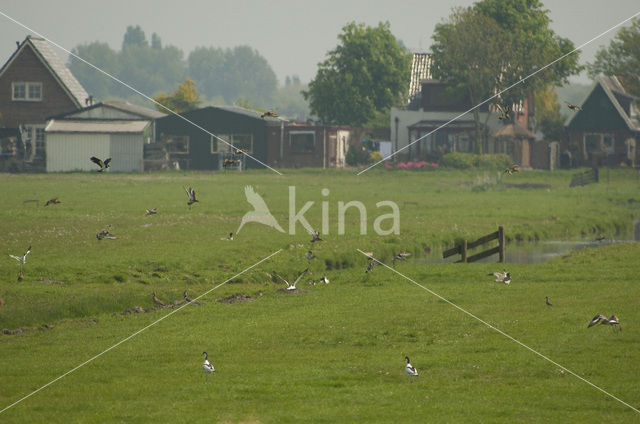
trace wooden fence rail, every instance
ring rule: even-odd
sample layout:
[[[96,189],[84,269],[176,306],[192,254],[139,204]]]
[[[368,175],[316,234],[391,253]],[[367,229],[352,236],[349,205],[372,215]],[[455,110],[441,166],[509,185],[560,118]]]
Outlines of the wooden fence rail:
[[[504,230],[502,226],[499,226],[497,231],[481,237],[474,241],[470,242],[466,240],[454,247],[443,252],[443,259],[456,254],[461,254],[461,259],[455,262],[462,262],[464,263],[476,261],[495,254],[499,254],[499,262],[505,263],[505,241]],[[498,240],[498,246],[495,247],[470,256],[468,256],[468,250],[482,245],[496,239]]]
[[[599,181],[598,168],[592,168],[592,169],[579,173],[573,175],[571,180],[570,187],[579,186],[583,186],[592,183],[596,183]]]

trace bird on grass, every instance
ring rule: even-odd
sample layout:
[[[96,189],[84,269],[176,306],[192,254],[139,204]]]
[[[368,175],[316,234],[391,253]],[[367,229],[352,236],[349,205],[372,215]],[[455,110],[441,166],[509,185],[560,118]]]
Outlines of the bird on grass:
[[[309,250],[305,255],[305,257],[308,261],[309,263],[312,259],[316,258],[314,254],[313,254],[311,250]]]
[[[519,172],[519,165],[515,164],[512,165],[504,170],[503,172],[508,174],[511,175],[515,173]]]
[[[582,110],[582,108],[569,102],[565,101],[569,109],[575,112],[581,110]]]
[[[145,216],[157,214],[157,208],[152,208],[154,209],[146,209],[145,208],[146,212]]]
[[[59,204],[62,202],[56,197],[47,201],[44,206],[47,206],[51,204]]]
[[[296,285],[300,280],[307,272],[309,268],[307,268],[299,274],[299,275],[296,279],[292,284],[288,282],[288,281],[278,274],[276,273],[273,273],[287,284],[287,290],[296,290]]]
[[[153,299],[154,303],[158,306],[165,306],[165,305],[157,296],[155,290],[153,293]]]
[[[207,352],[203,352],[203,354],[205,358],[204,362],[202,366],[203,370],[207,373],[213,373],[215,372],[215,368],[214,367],[209,361]]]
[[[15,259],[19,262],[21,268],[21,270],[24,263],[25,265],[27,256],[31,251],[31,246],[29,246],[26,252],[21,256],[12,255],[10,254],[9,256]]]
[[[418,373],[416,368],[411,365],[410,360],[408,356],[406,356],[405,359],[406,362],[405,371],[410,377],[418,377]]]
[[[108,227],[102,230],[98,233],[96,235],[97,240],[99,241],[103,239],[109,239],[113,240],[117,239],[117,237],[111,234],[107,228],[111,227],[110,226],[106,226]]]
[[[277,118],[279,115],[271,110],[269,110],[265,112],[260,116],[262,117],[260,118],[271,117]]]
[[[401,260],[402,261],[411,256],[411,253],[403,252],[402,252],[395,255],[394,256],[392,260],[393,265],[395,265],[395,261],[397,260]]]
[[[320,237],[320,233],[317,231],[312,231],[314,230],[308,232],[312,235],[312,239],[309,241],[312,243],[318,241],[325,241]]]
[[[505,284],[509,284],[511,282],[511,278],[510,273],[505,270],[502,272],[495,272],[487,275],[492,275],[496,277],[496,282],[501,282]]]
[[[550,301],[548,297],[545,297],[546,305],[549,306],[553,306],[553,305]]]
[[[110,164],[111,158],[108,158],[104,160],[104,161],[94,156],[93,156],[89,159],[100,167],[101,168],[96,171],[98,172],[102,172],[106,170],[106,169],[110,167]]]
[[[190,208],[193,203],[199,202],[200,201],[196,198],[196,194],[194,189],[190,187],[187,190],[186,186],[184,189],[188,196],[188,200],[187,204]]]
[[[319,282],[326,283],[324,284],[329,284],[329,279],[325,276],[324,276],[320,278]]]
[[[17,280],[19,282],[23,281],[24,277],[24,275],[22,270],[22,268],[19,272]]]
[[[510,119],[511,108],[507,105],[503,106],[499,104],[496,104],[497,107],[500,114],[498,118],[500,120],[506,120]]]
[[[222,238],[220,239],[222,240],[229,241],[233,241],[234,237],[233,239],[233,234],[234,233],[230,232],[228,237]]]

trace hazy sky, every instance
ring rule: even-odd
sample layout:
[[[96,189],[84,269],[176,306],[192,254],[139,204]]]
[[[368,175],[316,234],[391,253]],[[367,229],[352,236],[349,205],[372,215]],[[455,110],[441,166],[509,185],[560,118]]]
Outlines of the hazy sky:
[[[297,75],[306,83],[315,76],[317,66],[338,43],[337,37],[346,23],[353,21],[373,26],[382,21],[389,21],[392,33],[413,51],[429,51],[434,25],[449,16],[453,7],[471,5],[474,1],[383,0],[329,0],[311,1],[273,0],[263,1],[235,0],[229,1],[207,0],[158,1],[144,0],[19,0],[0,0],[0,11],[36,32],[69,50],[79,44],[103,40],[119,51],[127,25],[140,25],[150,39],[153,31],[159,34],[164,45],[175,45],[183,51],[186,57],[197,46],[229,47],[248,45],[256,49],[269,63],[281,82],[288,75]],[[544,6],[550,10],[553,30],[561,36],[569,38],[578,46],[640,11],[640,0],[543,0]],[[0,63],[4,64],[15,49],[15,41],[22,41],[30,31],[0,14]],[[615,30],[584,47],[580,57],[581,64],[592,60],[599,46],[607,45],[615,34]],[[66,59],[66,53],[57,49],[58,54]],[[575,81],[588,82],[583,76]]]

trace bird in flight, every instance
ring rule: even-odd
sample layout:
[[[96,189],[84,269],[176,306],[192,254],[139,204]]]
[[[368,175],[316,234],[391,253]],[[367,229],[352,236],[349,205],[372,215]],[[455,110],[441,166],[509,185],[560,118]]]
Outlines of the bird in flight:
[[[271,110],[269,110],[265,112],[260,116],[262,117],[260,118],[271,117],[277,118],[279,115]]]
[[[111,166],[110,165],[111,158],[108,158],[103,161],[100,159],[94,156],[93,156],[89,159],[100,167],[101,168],[96,171],[98,172],[102,172]]]
[[[152,208],[154,209],[146,209],[145,208],[146,212],[145,216],[152,215],[157,213],[157,208]]]
[[[405,359],[406,362],[405,371],[410,377],[418,377],[418,373],[416,368],[411,365],[410,360],[408,356],[406,356]]]
[[[231,166],[235,166],[239,164],[241,160],[237,159],[232,159],[226,158],[228,159],[224,159],[223,164],[223,168],[226,169]]]
[[[29,246],[26,252],[21,256],[12,255],[10,254],[9,256],[17,260],[22,268],[22,266],[25,262],[26,264],[26,259],[27,255],[31,252],[31,246]]]
[[[569,109],[575,112],[576,111],[582,110],[582,108],[569,102],[565,101]]]
[[[318,241],[325,241],[320,237],[320,233],[317,231],[310,231],[308,232],[312,235],[312,239],[309,241],[312,243]]]
[[[192,204],[199,201],[196,197],[196,195],[195,190],[190,187],[187,189],[188,188],[184,188],[188,196],[188,200],[187,204],[190,208]]]
[[[56,197],[47,201],[44,206],[47,206],[51,204],[58,204],[62,202]]]
[[[274,274],[282,280],[287,284],[287,290],[296,290],[296,285],[300,280],[307,272],[309,268],[307,268],[299,274],[299,275],[293,283],[289,283],[288,281],[278,274],[274,272]]]
[[[616,328],[621,329],[618,317],[616,315],[612,315],[610,318],[606,318],[605,316],[601,314],[597,314],[590,322],[588,325],[588,329],[589,328],[598,324],[599,323],[603,325],[611,325],[615,332],[615,326],[619,326]]]
[[[511,278],[510,273],[505,270],[502,272],[495,272],[488,275],[492,275],[496,277],[496,282],[501,282],[505,284],[509,284],[511,282]]]
[[[512,165],[504,170],[504,173],[509,173],[507,174],[511,175],[514,173],[515,173],[519,172],[519,165],[515,164]]]
[[[511,115],[511,109],[508,105],[504,106],[500,105],[501,104],[496,104],[497,107],[500,114],[498,118],[500,120],[506,120],[510,119]]]
[[[411,253],[403,252],[402,252],[395,255],[394,256],[392,260],[392,262],[395,266],[395,261],[398,260],[405,260],[406,258],[411,256]]]

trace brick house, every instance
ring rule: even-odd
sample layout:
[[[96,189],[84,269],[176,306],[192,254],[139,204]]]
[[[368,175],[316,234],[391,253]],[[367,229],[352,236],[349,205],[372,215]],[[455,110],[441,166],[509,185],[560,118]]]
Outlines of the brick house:
[[[17,42],[17,48],[0,70],[0,127],[2,127],[0,145],[1,149],[0,161],[11,159],[23,161],[27,170],[44,170],[46,157],[44,128],[48,117],[81,109],[89,100],[89,95],[56,54],[53,48],[46,40],[28,36],[21,43]]]

